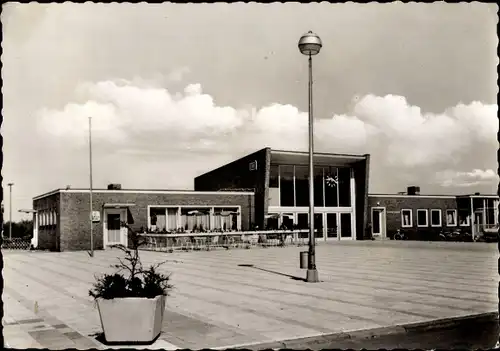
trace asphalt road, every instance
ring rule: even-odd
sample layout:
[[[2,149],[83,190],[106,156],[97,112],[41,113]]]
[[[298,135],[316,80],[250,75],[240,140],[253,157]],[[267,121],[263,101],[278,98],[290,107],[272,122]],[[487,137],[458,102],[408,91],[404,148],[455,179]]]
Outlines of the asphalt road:
[[[315,339],[286,341],[279,344],[269,345],[253,345],[247,348],[243,347],[241,349],[247,349],[258,350],[271,348],[276,349],[309,349],[313,350],[330,349],[352,349],[356,350],[367,349],[424,349],[428,350],[439,349],[492,349],[496,344],[499,339],[500,328],[497,320],[466,320],[457,325],[450,327],[431,330],[419,330],[409,331],[405,333],[391,334],[366,338],[340,338],[336,340],[329,340],[321,338]]]

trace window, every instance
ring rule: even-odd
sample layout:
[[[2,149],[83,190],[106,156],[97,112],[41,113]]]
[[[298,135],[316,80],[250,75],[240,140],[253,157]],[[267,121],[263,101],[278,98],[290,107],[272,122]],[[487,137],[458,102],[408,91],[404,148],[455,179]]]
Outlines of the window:
[[[314,170],[314,205],[318,207],[320,207],[324,206],[324,195],[323,188],[324,184],[323,169],[322,167],[315,167]]]
[[[214,216],[213,229],[220,230],[229,231],[238,229],[238,221],[239,213],[237,208],[214,208]],[[198,226],[198,230],[202,228],[208,229],[209,219],[209,215],[207,212],[206,216],[202,216],[198,215],[198,222],[194,224]],[[200,227],[201,224],[204,227]],[[192,229],[187,228],[191,231]]]
[[[351,191],[350,187],[351,173],[351,168],[338,168],[338,177],[339,199],[339,206],[344,207],[351,207]]]
[[[308,229],[309,227],[308,218],[308,214],[306,213],[299,213],[297,216],[297,225],[298,229]]]
[[[441,227],[442,225],[442,213],[441,209],[432,209],[431,212],[431,226],[436,227]]]
[[[401,219],[402,227],[412,227],[412,222],[413,224],[412,217],[412,210],[410,209],[402,209],[401,212]]]
[[[269,206],[280,206],[279,197],[280,197],[279,182],[279,166],[277,165],[271,165],[270,169],[269,190]]]
[[[302,230],[309,229],[308,214],[306,213],[300,213],[298,214],[297,215],[297,228]],[[299,234],[299,238],[306,238],[308,237],[308,233],[306,232],[302,232],[300,233]]]
[[[210,216],[209,209],[205,208],[181,208],[181,227],[185,230],[190,232],[193,231],[202,231],[210,228]],[[214,211],[216,215],[219,213],[219,217],[223,217],[221,221],[224,230],[231,230],[230,219],[230,214],[224,212],[224,209],[222,209],[217,213],[218,209]]]
[[[495,216],[495,209],[496,211],[495,202],[497,202],[493,199],[486,199],[485,202],[486,206],[485,211],[485,218],[486,222],[484,223],[489,227],[493,226],[497,223],[497,219]]]
[[[462,210],[458,211],[458,222],[460,226],[469,226],[470,224],[470,216],[468,210]]]
[[[276,213],[269,213],[266,217],[266,225],[265,229],[268,230],[277,230],[279,227],[278,221],[279,217],[280,216]]]
[[[269,187],[272,188],[278,188],[279,186],[279,166],[277,165],[271,165],[270,168],[270,172]]]
[[[446,225],[449,226],[457,226],[457,210],[446,210]]]
[[[295,166],[295,185],[296,207],[304,207],[309,206],[309,170],[307,166]]]
[[[293,166],[288,166],[283,165],[279,166],[280,178],[280,206],[294,206],[294,171]]]
[[[150,230],[154,232],[162,232],[166,230],[166,208],[150,208]]]
[[[338,206],[338,175],[337,168],[334,167],[324,168],[325,186],[325,207],[334,207]]]
[[[418,209],[417,212],[417,226],[420,227],[427,227],[428,225],[428,210],[424,209]]]

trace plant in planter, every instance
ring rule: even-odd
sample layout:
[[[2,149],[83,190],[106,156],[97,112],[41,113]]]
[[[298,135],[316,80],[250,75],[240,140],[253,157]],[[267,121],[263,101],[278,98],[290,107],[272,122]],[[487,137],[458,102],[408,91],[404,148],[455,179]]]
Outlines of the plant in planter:
[[[139,256],[139,247],[147,242],[126,224],[122,223],[131,234],[130,238],[131,250],[123,245],[114,245],[126,255],[124,259],[118,258],[119,263],[111,266],[118,270],[112,274],[105,274],[97,279],[89,293],[96,301],[106,341],[114,343],[149,343],[156,339],[161,332],[165,307],[166,298],[173,287],[170,283],[170,275],[164,275],[157,270],[165,261],[144,269]]]

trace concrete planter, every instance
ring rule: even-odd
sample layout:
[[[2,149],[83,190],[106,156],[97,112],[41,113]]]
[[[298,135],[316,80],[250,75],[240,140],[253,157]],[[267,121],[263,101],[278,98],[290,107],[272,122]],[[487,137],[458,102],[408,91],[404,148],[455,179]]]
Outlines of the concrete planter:
[[[160,295],[153,298],[117,298],[108,300],[104,299],[97,299],[97,304],[106,342],[114,342],[147,343],[153,341],[161,332],[166,300],[166,296]]]

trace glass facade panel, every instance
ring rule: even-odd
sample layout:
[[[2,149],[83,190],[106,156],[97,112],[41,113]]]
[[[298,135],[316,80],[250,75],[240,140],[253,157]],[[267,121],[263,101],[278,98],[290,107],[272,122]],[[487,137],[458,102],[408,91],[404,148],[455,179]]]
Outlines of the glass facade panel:
[[[321,213],[316,213],[314,216],[315,219],[314,224],[315,234],[315,238],[323,238],[323,214]]]
[[[280,180],[280,206],[294,206],[294,195],[293,166],[281,165],[283,166],[279,166]]]
[[[298,214],[297,215],[297,228],[305,230],[305,229],[309,229],[308,216],[308,214],[306,213],[300,213]],[[300,238],[306,238],[308,237],[308,233],[306,232],[302,232],[298,234]]]
[[[308,229],[309,227],[308,218],[308,214],[306,213],[300,213],[298,214],[297,215],[297,223],[298,229]]]
[[[327,237],[330,238],[336,238],[337,236],[338,229],[337,224],[337,213],[328,213],[326,214],[327,218]]]
[[[323,188],[324,184],[323,169],[322,167],[315,167],[314,170],[314,203],[316,207],[323,207],[324,205],[324,197]]]
[[[341,238],[345,238],[352,237],[351,213],[341,213]]]
[[[294,225],[293,214],[283,214],[282,217],[282,228],[280,229],[287,230],[293,229]]]
[[[165,231],[166,227],[166,219],[167,221],[166,212],[166,208],[151,208],[150,211],[150,226],[151,224],[150,230],[154,232],[161,232]]]
[[[351,168],[338,168],[338,176],[339,198],[339,207],[351,207],[351,193],[350,188]]]
[[[338,179],[337,168],[333,167],[325,168],[325,207],[338,207]]]
[[[309,170],[307,166],[295,166],[295,183],[296,205],[298,207],[305,207],[309,206]]]
[[[279,226],[278,221],[278,214],[272,213],[270,213],[266,218],[266,230],[277,230]]]
[[[270,167],[269,191],[269,206],[279,206],[280,204],[279,199],[280,195],[279,186],[279,166],[275,165]]]

